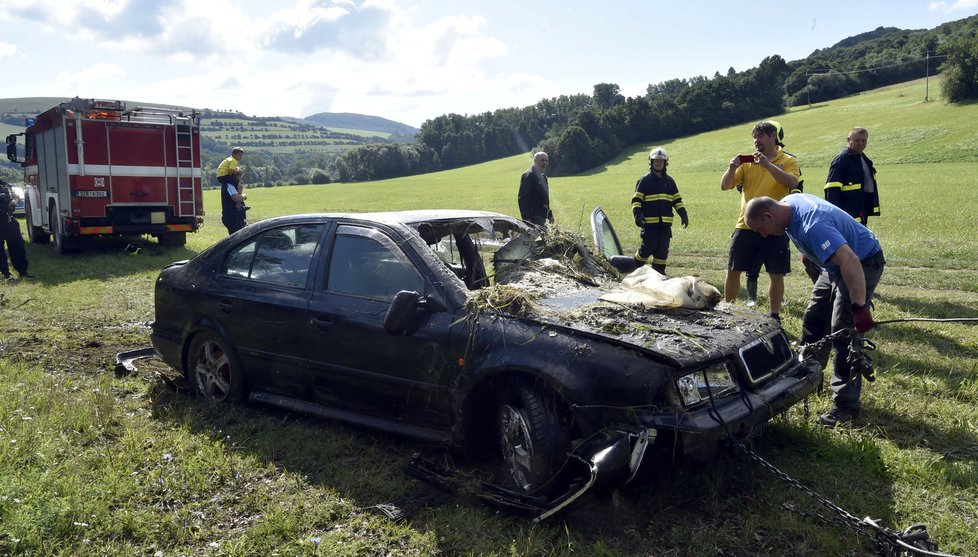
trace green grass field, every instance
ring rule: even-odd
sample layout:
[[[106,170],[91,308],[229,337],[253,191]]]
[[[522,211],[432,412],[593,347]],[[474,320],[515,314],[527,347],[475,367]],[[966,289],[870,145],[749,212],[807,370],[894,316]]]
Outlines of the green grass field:
[[[153,318],[153,282],[162,265],[191,255],[223,237],[217,191],[205,191],[206,225],[184,248],[162,248],[148,241],[138,255],[127,255],[124,240],[102,242],[91,252],[59,258],[48,245],[28,247],[35,280],[0,286],[0,555],[340,555],[616,556],[621,555],[874,555],[870,539],[811,515],[829,512],[748,460],[724,453],[713,462],[679,468],[656,462],[636,483],[540,525],[502,514],[461,496],[443,495],[406,477],[400,469],[420,446],[405,440],[259,406],[213,407],[167,388],[155,375],[160,363],[146,362],[135,375],[115,377],[111,363],[114,353],[147,345],[148,324]],[[978,555],[978,329],[972,324],[885,324],[868,335],[877,343],[877,381],[864,387],[863,415],[857,426],[825,431],[811,422],[830,403],[827,394],[812,398],[808,416],[800,406],[776,420],[752,446],[765,458],[858,517],[871,516],[898,530],[922,521],[944,553]],[[785,129],[787,149],[800,158],[808,192],[820,194],[830,160],[843,146],[847,129],[858,124],[871,130],[867,152],[879,170],[882,216],[870,223],[881,239],[888,260],[873,317],[978,317],[978,129],[978,104],[948,106],[938,99],[924,104],[922,80],[777,115]],[[249,189],[252,220],[299,212],[445,208],[483,209],[515,214],[519,175],[531,162],[527,154],[446,172],[371,183]],[[675,230],[669,262],[670,275],[696,274],[721,287],[727,244],[739,208],[736,193],[719,191],[719,176],[734,153],[751,151],[750,122],[729,129],[663,142],[671,157],[670,168],[688,207],[691,226]],[[649,145],[635,146],[607,165],[576,176],[551,178],[551,197],[559,226],[590,236],[586,219],[593,207],[602,206],[614,222],[627,253],[638,247],[638,230],[631,225],[630,200],[636,180],[646,171]],[[786,278],[785,328],[795,337],[811,283],[799,269]],[[372,505],[408,499],[417,513],[407,521],[393,522],[369,509]]]

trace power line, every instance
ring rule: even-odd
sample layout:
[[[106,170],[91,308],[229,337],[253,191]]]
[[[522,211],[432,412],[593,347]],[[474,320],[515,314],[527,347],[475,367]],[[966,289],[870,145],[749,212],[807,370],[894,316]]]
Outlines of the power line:
[[[924,62],[926,65],[926,73],[927,83],[925,91],[925,102],[929,100],[929,85],[930,59],[948,58],[948,55],[931,55],[929,50],[925,57],[916,59],[893,63],[886,65],[854,70],[839,70],[832,68],[806,68],[805,72],[806,78],[806,87],[809,107],[811,104],[811,94],[810,79],[812,75],[824,75],[832,73],[843,75],[857,74],[867,72],[872,72],[911,64]]]
[[[839,70],[832,68],[810,68],[806,69],[806,74],[811,74],[828,73],[832,72],[842,74],[856,74],[884,69],[922,62],[926,62],[930,59],[946,58],[948,55],[933,55],[916,59],[899,62],[877,67],[852,70]]]

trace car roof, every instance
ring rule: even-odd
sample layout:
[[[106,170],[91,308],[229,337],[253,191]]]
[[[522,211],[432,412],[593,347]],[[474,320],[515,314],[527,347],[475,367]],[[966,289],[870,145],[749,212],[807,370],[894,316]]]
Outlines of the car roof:
[[[337,219],[343,218],[384,223],[398,223],[410,226],[415,226],[422,223],[438,221],[470,220],[479,219],[504,220],[520,223],[519,219],[503,214],[485,211],[446,209],[430,209],[423,210],[353,213],[319,213],[281,216],[273,219],[312,218],[310,217]]]

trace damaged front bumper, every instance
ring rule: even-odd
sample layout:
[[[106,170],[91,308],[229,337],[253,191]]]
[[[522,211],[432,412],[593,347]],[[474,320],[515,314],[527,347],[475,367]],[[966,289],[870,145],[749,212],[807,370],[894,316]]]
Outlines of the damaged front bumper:
[[[475,490],[476,497],[488,504],[514,513],[533,517],[534,522],[542,521],[561,511],[588,494],[623,485],[631,481],[636,475],[648,446],[655,439],[656,430],[608,428],[597,433],[581,442],[572,450],[560,471],[536,493],[558,493],[552,496],[523,493],[485,482],[480,482]],[[463,484],[452,469],[415,455],[407,467],[407,472],[418,479],[450,491],[463,491]]]
[[[575,406],[576,417],[608,424],[576,445],[569,453],[564,465],[548,483],[535,492],[528,494],[481,481],[474,489],[459,479],[454,470],[416,455],[408,465],[407,472],[418,479],[455,492],[474,492],[477,498],[495,507],[543,521],[566,508],[586,495],[625,485],[636,476],[648,448],[661,435],[670,433],[668,442],[678,439],[685,455],[695,457],[709,457],[726,440],[742,441],[754,434],[755,428],[799,402],[818,388],[822,381],[821,365],[811,359],[798,363],[782,375],[767,382],[761,388],[736,394],[687,412],[654,412],[647,409]]]

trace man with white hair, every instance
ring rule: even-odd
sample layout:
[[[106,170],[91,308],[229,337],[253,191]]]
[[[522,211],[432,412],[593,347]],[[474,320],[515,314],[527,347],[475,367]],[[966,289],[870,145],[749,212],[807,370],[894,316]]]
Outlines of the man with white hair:
[[[518,198],[518,202],[521,218],[538,226],[544,226],[547,222],[554,223],[554,216],[550,207],[548,179],[545,172],[549,163],[549,155],[545,152],[541,151],[534,154],[532,166],[521,176]]]

